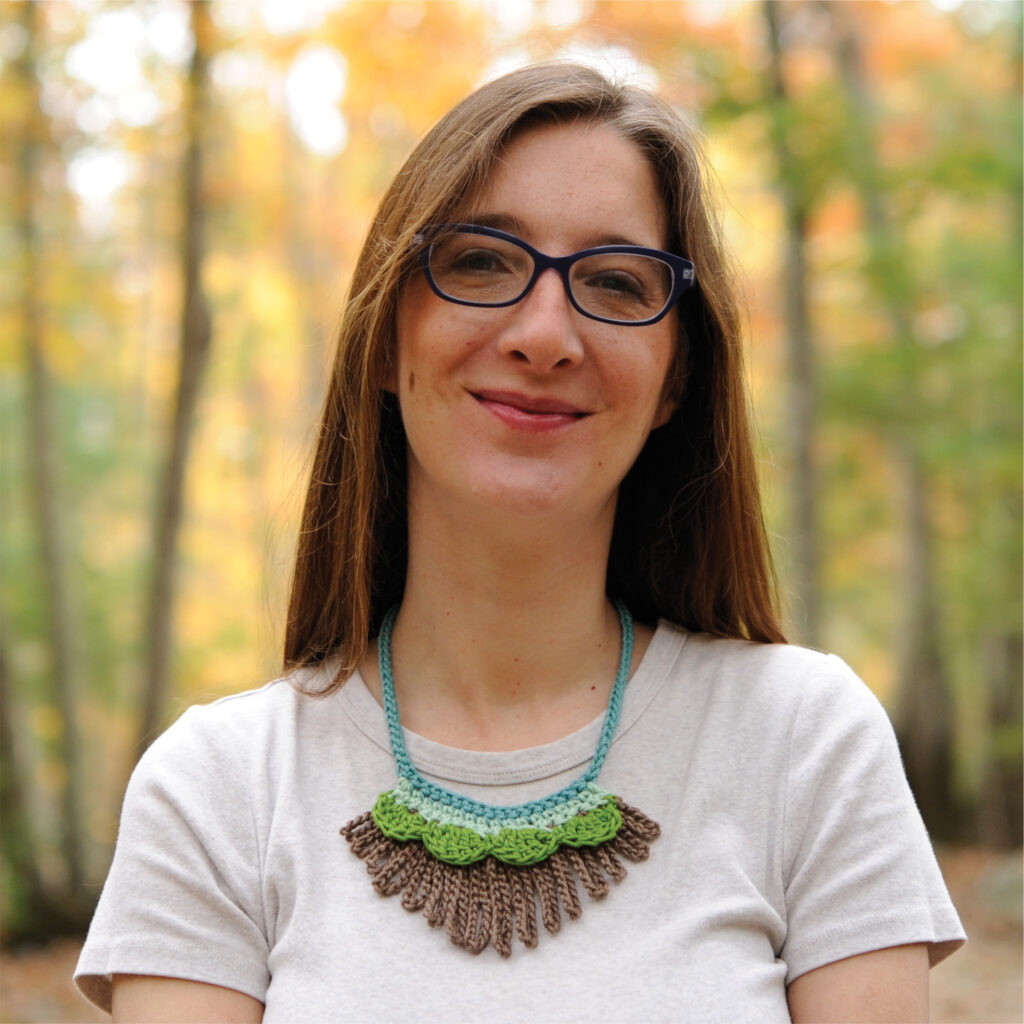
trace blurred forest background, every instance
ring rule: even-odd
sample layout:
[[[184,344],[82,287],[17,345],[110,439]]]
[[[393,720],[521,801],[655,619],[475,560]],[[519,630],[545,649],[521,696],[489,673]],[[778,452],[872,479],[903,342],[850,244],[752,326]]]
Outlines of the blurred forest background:
[[[259,684],[277,673],[291,552],[333,335],[351,264],[380,193],[414,143],[439,115],[482,80],[535,59],[575,57],[662,91],[704,132],[724,190],[726,231],[745,276],[751,379],[771,522],[793,639],[841,653],[885,701],[897,726],[909,775],[934,837],[1008,849],[1021,845],[1021,381],[1022,265],[1021,4],[1016,2],[703,2],[588,0],[89,2],[0,3],[0,253],[0,418],[2,817],[3,938],[9,943],[83,932],[110,859],[123,785],[145,745],[188,704]]]

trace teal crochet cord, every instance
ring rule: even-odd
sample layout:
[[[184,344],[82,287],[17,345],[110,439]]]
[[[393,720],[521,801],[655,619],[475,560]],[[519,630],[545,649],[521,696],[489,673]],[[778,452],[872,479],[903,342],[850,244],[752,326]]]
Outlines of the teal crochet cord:
[[[422,910],[430,925],[444,927],[454,945],[476,954],[491,944],[503,958],[511,954],[513,934],[529,949],[537,945],[537,907],[544,927],[553,935],[561,926],[560,907],[573,920],[582,914],[577,881],[591,898],[603,898],[609,891],[607,878],[619,883],[627,874],[620,858],[636,862],[647,859],[650,843],[661,833],[657,823],[596,784],[618,726],[634,645],[633,619],[623,602],[616,601],[622,634],[619,664],[595,753],[587,770],[578,779],[545,798],[511,806],[488,805],[431,783],[418,772],[406,749],[394,688],[390,644],[397,606],[385,614],[378,640],[383,699],[398,779],[396,787],[379,795],[372,810],[352,820],[341,830],[353,853],[365,861],[375,889],[384,897],[402,893],[402,906],[411,911]]]
[[[386,612],[378,638],[379,664],[382,683],[382,693],[392,748],[399,776],[408,780],[414,790],[440,803],[490,821],[510,820],[555,808],[577,797],[600,773],[617,728],[634,648],[634,629],[632,616],[623,602],[615,601],[621,628],[621,650],[619,663],[603,726],[591,765],[582,776],[559,791],[540,800],[516,806],[507,807],[484,804],[432,784],[417,771],[406,750],[394,688],[390,649],[391,633],[399,609],[397,605]]]

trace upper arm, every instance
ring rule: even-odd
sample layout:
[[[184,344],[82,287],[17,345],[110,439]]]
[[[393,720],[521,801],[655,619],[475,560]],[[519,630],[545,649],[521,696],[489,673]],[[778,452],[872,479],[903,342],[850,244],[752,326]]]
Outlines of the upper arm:
[[[217,1024],[259,1024],[263,1018],[264,1004],[245,993],[215,985],[175,978],[139,975],[122,974],[113,976],[112,1001],[112,1019],[115,1024]]]
[[[913,944],[872,951],[837,961],[807,972],[794,980],[787,989],[787,996],[791,1018],[797,1024],[839,1024],[843,1022],[920,1022],[928,1020],[928,953],[925,944]]]
[[[189,711],[149,749],[134,772],[125,799],[114,859],[75,976],[84,995],[109,1010],[111,991],[108,975],[188,979],[242,991],[261,999],[269,983],[267,924],[262,885],[262,849],[252,802],[254,786],[237,732],[240,726],[218,708]],[[160,1004],[147,1002],[140,1007],[157,1020]]]
[[[933,964],[963,943],[963,931],[948,896],[925,829],[906,780],[893,729],[878,699],[837,659],[829,658],[819,679],[805,690],[793,723],[789,748],[780,862],[781,900],[786,929],[779,956],[787,965],[787,980],[796,979],[824,965],[838,963],[864,952],[926,942]]]

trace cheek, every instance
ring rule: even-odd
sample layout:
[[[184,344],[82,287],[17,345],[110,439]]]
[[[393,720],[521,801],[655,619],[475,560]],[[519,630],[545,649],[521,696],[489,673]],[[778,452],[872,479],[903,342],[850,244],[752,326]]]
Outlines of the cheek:
[[[654,417],[653,428],[663,426],[669,419],[677,407],[681,390],[680,377],[685,363],[683,351],[680,341],[677,315],[673,313],[666,320],[666,329],[660,345],[661,357],[658,364],[657,378],[659,382],[657,391],[658,402]]]
[[[663,424],[670,416],[675,406],[671,396],[673,392],[668,379],[674,365],[673,355],[667,344],[648,349],[645,353],[644,366],[638,367],[633,360],[622,370],[621,383],[624,394],[628,396],[626,400],[633,408],[635,418],[638,426],[645,425],[652,429]]]
[[[433,308],[429,302],[412,315],[399,316],[396,325],[397,330],[395,370],[390,385],[400,397],[427,397],[450,393],[459,390],[462,382],[479,377],[478,362],[484,358],[492,331],[489,325],[473,322],[473,318],[460,316],[458,310],[452,315],[450,305],[430,296],[439,308]]]
[[[408,376],[408,368],[419,361],[419,352],[425,341],[435,333],[433,323],[436,318],[435,298],[420,278],[413,278],[405,286],[399,298],[395,322],[395,367],[399,378]]]

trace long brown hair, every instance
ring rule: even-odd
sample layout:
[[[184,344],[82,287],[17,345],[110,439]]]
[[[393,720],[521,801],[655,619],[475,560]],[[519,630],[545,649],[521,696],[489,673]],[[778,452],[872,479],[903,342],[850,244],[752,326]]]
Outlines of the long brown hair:
[[[381,202],[356,265],[342,323],[305,505],[287,620],[284,657],[286,669],[338,657],[337,686],[355,669],[387,608],[402,599],[407,557],[405,438],[396,401],[384,387],[395,356],[395,317],[401,286],[416,269],[412,236],[425,224],[449,221],[461,202],[481,190],[495,160],[516,133],[539,123],[595,122],[607,125],[638,146],[654,168],[668,215],[670,248],[695,262],[697,285],[680,300],[678,349],[671,382],[678,405],[669,422],[653,432],[620,488],[608,568],[608,591],[626,601],[638,619],[652,623],[660,616],[695,631],[767,642],[784,641],[777,615],[775,582],[758,493],[742,367],[741,328],[734,282],[709,198],[711,191],[698,137],[664,101],[640,89],[611,83],[599,72],[580,65],[542,64],[515,71],[487,84],[458,104],[428,133],[401,168]]]

